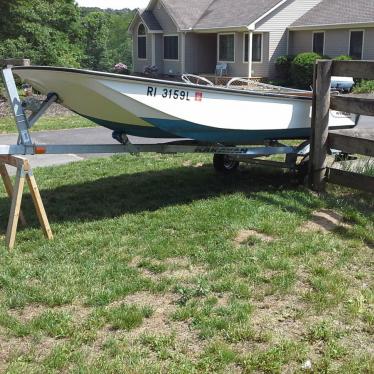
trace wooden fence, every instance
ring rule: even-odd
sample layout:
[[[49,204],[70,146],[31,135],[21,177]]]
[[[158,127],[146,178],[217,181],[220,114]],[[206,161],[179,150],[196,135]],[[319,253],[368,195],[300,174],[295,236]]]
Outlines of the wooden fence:
[[[312,189],[321,192],[325,190],[326,182],[337,184],[374,193],[374,177],[327,167],[327,159],[330,149],[336,149],[348,154],[359,154],[367,156],[374,156],[374,128],[366,130],[360,130],[328,131],[330,109],[343,112],[354,113],[361,115],[374,116],[374,96],[370,97],[361,95],[349,95],[331,96],[331,76],[346,76],[374,80],[374,62],[362,61],[341,61],[321,60],[315,65],[314,78],[311,149],[310,160],[310,177],[309,181]]]
[[[3,68],[17,66],[30,66],[31,64],[30,60],[28,59],[0,59],[0,68]]]

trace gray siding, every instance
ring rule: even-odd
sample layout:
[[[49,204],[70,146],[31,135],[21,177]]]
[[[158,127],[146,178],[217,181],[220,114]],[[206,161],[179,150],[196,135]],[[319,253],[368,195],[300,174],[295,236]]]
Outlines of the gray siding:
[[[349,45],[350,29],[336,29],[334,30],[315,30],[317,31],[325,31],[325,55],[334,58],[343,55],[348,55],[349,51]],[[313,31],[310,30],[306,31],[292,31],[290,41],[290,53],[295,54],[312,51],[312,45]],[[364,29],[360,28],[357,30],[364,30],[364,36],[363,59],[374,60],[374,28],[368,28]]]
[[[364,54],[363,58],[369,60],[374,60],[374,28],[369,28],[365,30],[364,43]]]
[[[269,55],[267,61],[264,60],[263,64],[260,66],[256,66],[255,75],[265,77],[269,77],[274,74],[275,62],[278,57],[284,55],[288,54],[288,33],[287,28],[304,14],[322,1],[323,0],[293,0],[282,5],[276,12],[271,14],[266,17],[256,25],[256,31],[261,32],[269,32]]]
[[[230,76],[245,77],[249,77],[248,63],[244,61],[244,43],[245,33],[239,32],[235,34],[235,63],[228,63],[228,73]],[[269,58],[269,33],[262,33],[263,40],[262,57],[262,62],[252,62],[252,77],[263,77],[263,71],[262,67],[265,61],[265,65]]]
[[[293,32],[294,31],[290,32],[289,49],[289,54],[294,55],[301,53],[308,52],[312,51],[312,32],[310,31],[303,31]]]
[[[288,33],[287,28],[310,9],[323,0],[294,0],[284,4],[271,14],[266,17],[256,25],[255,33],[262,33],[263,37],[262,63],[253,62],[252,67],[252,77],[271,77],[274,73],[274,66],[277,57],[288,54]],[[244,42],[243,44],[244,33],[239,32],[235,34],[235,63],[228,63],[228,74],[231,76],[237,76],[248,77],[248,63],[244,63]]]
[[[178,37],[178,60],[167,60],[163,59],[163,69],[162,73],[165,74],[174,75],[178,75],[182,74],[182,35],[177,33]],[[163,44],[162,42],[162,58],[163,56]],[[175,33],[172,34],[175,35]]]
[[[342,55],[346,55],[350,52],[348,51],[349,45],[349,30],[329,30],[325,32],[325,43],[324,54],[331,57],[336,57]],[[311,47],[311,51],[313,47],[312,44],[312,34],[310,34],[311,42],[310,41]]]
[[[155,64],[158,68],[160,73],[162,73],[164,71],[163,60],[163,35],[161,34],[155,34]]]
[[[201,74],[202,73],[214,73],[217,60],[217,34],[199,34],[187,33],[186,36],[186,43],[185,47],[186,51],[185,62],[185,71],[189,73]]]
[[[138,73],[142,73],[144,70],[144,68],[152,63],[152,44],[151,35],[147,33],[146,37],[147,39],[147,49],[146,54],[147,58],[145,60],[137,58],[138,54],[138,33],[137,35],[138,28],[141,23],[141,19],[139,18],[135,24],[134,26],[133,41],[133,68],[134,72]]]
[[[153,52],[152,35],[147,32],[147,57],[145,61],[138,58],[137,39],[137,33],[138,27],[141,22],[140,16],[134,25],[133,42],[133,57],[134,55],[133,69],[135,73],[142,73],[145,67],[152,64],[152,54],[154,52],[155,64],[158,68],[160,74],[181,74],[181,58],[182,54],[181,47],[181,38],[179,35],[179,60],[175,61],[165,61],[163,58],[163,34],[154,34],[155,42],[155,51]],[[153,13],[163,29],[165,34],[177,34],[178,30],[174,22],[165,9],[162,4],[158,4],[153,11]]]

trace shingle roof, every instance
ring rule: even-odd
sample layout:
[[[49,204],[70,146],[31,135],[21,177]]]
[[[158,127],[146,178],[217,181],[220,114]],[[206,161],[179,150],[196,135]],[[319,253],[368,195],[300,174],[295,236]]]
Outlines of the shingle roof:
[[[362,23],[374,23],[374,0],[323,0],[322,2],[313,8],[292,24],[291,27],[307,27],[329,25],[338,25]]]
[[[160,31],[163,29],[154,15],[153,12],[149,11],[145,10],[147,11],[143,11],[140,15],[142,19],[146,25],[149,30],[156,31]]]
[[[171,15],[179,28],[184,29],[189,29],[193,27],[209,6],[209,5],[216,0],[163,0],[163,3],[168,11]]]
[[[227,27],[237,27],[248,26],[275,6],[282,1],[280,0],[236,0],[232,1],[222,0],[214,0],[206,10],[200,19],[194,26],[195,29],[224,28]]]
[[[250,24],[281,2],[283,0],[163,0],[163,3],[174,19],[178,26],[182,29],[188,29],[192,28],[196,29],[215,28],[238,27],[248,26]]]

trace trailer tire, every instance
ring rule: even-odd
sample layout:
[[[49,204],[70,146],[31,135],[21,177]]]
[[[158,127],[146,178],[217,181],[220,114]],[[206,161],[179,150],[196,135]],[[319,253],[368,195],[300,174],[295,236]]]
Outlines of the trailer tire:
[[[230,160],[229,156],[221,154],[215,154],[213,158],[213,165],[215,170],[220,173],[229,174],[234,172],[237,171],[237,170],[239,166],[239,162],[231,159]]]

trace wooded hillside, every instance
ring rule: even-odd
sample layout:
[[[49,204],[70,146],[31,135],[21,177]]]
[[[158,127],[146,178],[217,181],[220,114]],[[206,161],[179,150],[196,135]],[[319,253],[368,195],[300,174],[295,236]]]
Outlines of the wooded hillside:
[[[102,10],[98,8],[81,8],[76,5],[74,0],[0,0],[0,58],[31,58],[33,64],[62,66],[69,67],[81,67],[95,70],[112,71],[114,65],[121,61],[131,67],[131,39],[127,32],[127,28],[133,17],[133,11],[128,9],[118,10]]]

